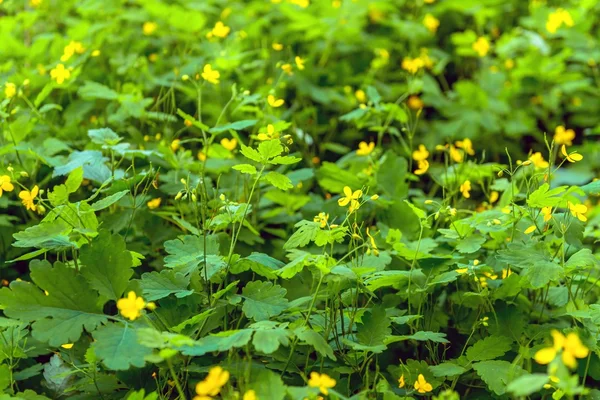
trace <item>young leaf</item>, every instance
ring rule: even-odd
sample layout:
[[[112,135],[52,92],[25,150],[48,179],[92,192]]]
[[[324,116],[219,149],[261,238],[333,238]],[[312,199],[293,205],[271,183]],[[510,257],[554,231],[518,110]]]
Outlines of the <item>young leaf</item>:
[[[262,163],[264,161],[263,160],[260,153],[256,150],[250,147],[241,144],[241,150],[240,150],[243,155],[250,160],[254,161],[258,163]]]
[[[283,148],[279,139],[274,139],[272,140],[267,140],[260,143],[258,147],[258,151],[262,158],[262,163],[266,163],[270,159],[280,155],[283,151]]]
[[[288,301],[285,297],[287,290],[278,285],[274,285],[270,282],[254,281],[249,283],[242,289],[242,296],[245,300],[242,309],[246,316],[257,321],[267,320],[270,318],[278,315],[288,307]]]
[[[320,228],[320,224],[312,221],[302,220],[295,224],[295,227],[298,228],[292,235],[284,245],[283,248],[287,250],[306,246],[310,241],[314,239],[317,233]]]
[[[270,164],[279,165],[287,165],[294,164],[302,160],[302,158],[290,156],[278,156],[269,161]]]
[[[257,169],[253,165],[247,164],[239,164],[232,167],[232,168],[241,172],[242,173],[247,174],[254,175],[257,173]]]
[[[284,191],[289,189],[293,187],[290,179],[286,176],[277,172],[271,171],[265,175],[265,179],[274,186]]]
[[[331,359],[335,361],[336,359],[332,348],[323,337],[323,336],[311,329],[304,327],[302,327],[295,330],[294,332],[299,340],[309,345],[313,346],[316,351],[323,356],[329,357]]]

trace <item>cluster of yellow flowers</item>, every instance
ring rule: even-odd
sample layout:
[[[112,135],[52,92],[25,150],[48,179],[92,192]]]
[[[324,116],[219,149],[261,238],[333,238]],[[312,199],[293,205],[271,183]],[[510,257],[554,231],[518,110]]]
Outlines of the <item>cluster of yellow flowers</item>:
[[[300,71],[305,69],[305,59],[304,59],[299,56],[295,56],[294,61],[297,68]],[[286,63],[281,65],[281,70],[289,76],[293,75],[293,68],[292,64],[288,63]]]
[[[472,49],[477,53],[479,57],[483,57],[488,54],[489,51],[491,46],[490,45],[489,40],[484,37],[479,37],[472,45]]]
[[[578,365],[576,359],[588,357],[589,349],[583,344],[577,334],[573,332],[570,333],[565,336],[560,332],[554,329],[551,333],[553,340],[553,345],[549,347],[537,351],[534,358],[537,363],[544,365],[549,364],[554,361],[559,354],[564,365],[573,369]]]
[[[418,393],[423,394],[430,392],[434,389],[433,388],[431,384],[427,382],[423,374],[419,374],[416,381],[414,383],[414,388]],[[398,378],[399,387],[402,388],[406,386],[404,375],[401,375],[399,379]]]
[[[430,68],[433,66],[433,62],[429,56],[427,49],[422,48],[419,56],[415,58],[407,57],[404,58],[401,64],[402,69],[406,70],[411,74],[416,74],[420,70],[426,68]]]
[[[231,28],[227,26],[222,22],[218,21],[210,32],[207,33],[206,37],[209,38],[217,37],[220,38],[224,38],[228,36],[231,30]]]
[[[85,50],[81,42],[73,41],[72,41],[64,48],[63,53],[61,57],[61,61],[64,62],[68,61],[74,54],[82,54]]]
[[[553,12],[549,14],[546,24],[546,30],[551,33],[555,33],[563,24],[568,27],[571,27],[575,24],[568,10],[562,9],[563,8],[559,8]]]
[[[17,88],[15,84],[10,82],[6,82],[5,84],[5,88],[4,92],[7,99],[10,99],[14,97],[17,93]]]
[[[431,14],[427,13],[429,14],[426,14],[423,20],[423,24],[430,32],[435,33],[440,25],[440,21]]]

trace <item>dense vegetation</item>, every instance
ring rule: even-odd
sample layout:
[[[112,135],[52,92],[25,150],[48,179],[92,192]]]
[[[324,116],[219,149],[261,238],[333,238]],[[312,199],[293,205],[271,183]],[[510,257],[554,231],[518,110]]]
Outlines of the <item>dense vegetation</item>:
[[[595,179],[600,169],[600,3],[594,0],[377,0],[0,0],[0,275],[0,399],[244,399],[504,399],[600,399],[600,247],[600,180]]]

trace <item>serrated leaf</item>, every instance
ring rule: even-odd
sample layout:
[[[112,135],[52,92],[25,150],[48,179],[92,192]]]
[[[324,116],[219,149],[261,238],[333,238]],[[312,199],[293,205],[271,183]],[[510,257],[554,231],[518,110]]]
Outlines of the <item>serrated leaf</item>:
[[[252,343],[256,350],[265,354],[269,354],[273,353],[279,349],[280,345],[287,346],[289,345],[289,339],[291,332],[284,327],[278,326],[263,326],[260,322],[252,325],[251,328],[256,329],[253,338]],[[262,322],[268,322],[267,320]]]
[[[561,186],[550,190],[549,187],[550,187],[548,183],[544,183],[544,184],[534,191],[528,195],[527,204],[531,207],[541,208],[544,207],[554,207],[560,204],[562,197],[556,197],[566,191],[567,186]]]
[[[102,295],[109,299],[116,300],[121,298],[128,285],[130,279],[133,274],[131,254],[127,251],[125,242],[121,236],[117,235],[112,235],[109,231],[103,230],[91,243],[82,247],[80,255],[80,259],[82,264],[81,274],[86,278],[92,288],[96,289]]]
[[[144,357],[151,353],[151,349],[139,343],[136,330],[129,324],[122,325],[115,323],[111,323],[96,330],[93,334],[95,341],[93,346],[96,355],[104,364],[108,369],[115,370],[128,370],[131,366],[140,368],[144,366],[145,362]]]
[[[241,144],[240,148],[241,148],[240,152],[247,158],[258,163],[262,163],[263,160],[260,153],[256,150],[250,147]]]
[[[477,342],[467,349],[466,356],[470,362],[491,360],[502,356],[511,349],[512,339],[504,336],[489,336]]]
[[[287,165],[294,164],[302,160],[302,158],[290,156],[278,156],[269,161],[270,164],[279,165]]]
[[[68,193],[73,193],[77,191],[81,185],[83,181],[83,176],[84,172],[82,167],[79,167],[70,172],[65,183],[66,188]]]
[[[283,151],[283,148],[279,139],[269,140],[263,141],[259,144],[258,149],[259,154],[262,158],[262,163],[266,163],[270,159],[280,155]]]
[[[285,191],[293,187],[291,181],[288,177],[284,175],[274,171],[269,171],[264,177],[269,183],[278,188]]]
[[[507,361],[496,360],[492,361],[484,361],[473,364],[473,368],[481,378],[494,393],[498,395],[503,395],[506,391],[508,383],[516,379],[525,373],[523,369],[517,365],[514,365]]]
[[[245,300],[242,309],[246,316],[257,321],[267,320],[270,318],[278,315],[288,307],[288,301],[285,297],[287,290],[278,285],[274,285],[270,282],[254,281],[249,283],[242,289],[242,296]]]
[[[221,351],[219,352],[227,351],[233,348],[238,348],[243,347],[248,344],[253,334],[253,330],[249,329],[224,331],[217,334],[208,336],[201,339],[190,345],[181,346],[178,348],[184,355],[193,356],[201,356],[210,352]]]
[[[466,254],[470,254],[475,252],[479,250],[486,240],[485,238],[479,235],[474,234],[463,238],[463,239],[459,240],[458,244],[456,245],[456,249],[461,253]]]
[[[357,332],[356,337],[359,343],[368,346],[375,346],[383,344],[385,339],[391,335],[391,320],[386,315],[386,310],[382,307],[375,307],[363,315],[361,322],[357,324]]]
[[[78,95],[85,99],[94,99],[115,100],[119,98],[119,94],[115,91],[106,86],[96,82],[90,81],[85,81],[84,85],[78,89]]]
[[[88,135],[92,140],[92,142],[97,144],[104,145],[108,145],[110,146],[115,145],[123,139],[110,128],[101,128],[99,129],[88,130]]]
[[[206,252],[204,249],[204,239],[198,236],[186,235],[177,239],[164,242],[165,251],[170,255],[164,257],[165,267],[172,268],[185,274],[189,274],[198,268],[206,259],[208,279],[221,270],[225,265],[224,261],[218,256],[219,246],[215,236],[210,235],[206,237]],[[203,278],[205,274],[201,274]]]
[[[171,328],[172,331],[179,333],[183,331],[187,326],[193,325],[197,325],[199,324],[212,315],[215,311],[215,309],[208,309],[203,312],[192,317]]]
[[[531,264],[522,270],[521,276],[527,279],[531,285],[532,288],[537,289],[542,288],[552,281],[556,281],[561,278],[563,270],[561,266],[555,262],[543,260]]]
[[[306,246],[310,241],[314,239],[317,233],[320,228],[320,224],[312,221],[302,220],[295,224],[296,230],[283,246],[284,249],[287,250]]]
[[[32,247],[58,251],[70,248],[75,245],[70,239],[69,235],[73,228],[62,220],[55,220],[51,222],[43,222],[37,225],[31,226],[24,231],[13,234],[15,241],[12,245],[15,247],[24,248]]]
[[[47,342],[52,346],[57,347],[63,344],[76,342],[82,334],[84,328],[89,332],[94,331],[100,324],[105,323],[106,319],[98,302],[98,296],[95,291],[90,288],[86,280],[73,269],[69,268],[60,262],[56,262],[53,267],[49,262],[35,260],[30,263],[31,278],[35,284],[23,281],[14,281],[10,284],[10,288],[1,288],[0,293],[0,302],[3,306],[5,315],[11,318],[32,323],[33,337],[43,342]],[[45,295],[44,290],[49,294]]]
[[[467,372],[465,368],[451,362],[446,362],[441,364],[433,366],[429,366],[429,370],[432,372],[435,377],[449,377],[461,375],[462,373]]]
[[[524,396],[528,396],[534,393],[539,393],[542,389],[545,384],[548,383],[549,379],[548,375],[544,374],[537,373],[535,374],[528,374],[521,376],[515,380],[510,383],[507,388],[507,391],[514,395],[519,397]]]
[[[254,175],[257,173],[257,169],[253,165],[247,164],[239,164],[232,167],[232,168],[241,172],[241,173]]]
[[[446,338],[446,334],[441,332],[419,331],[414,334],[410,335],[388,336],[384,341],[385,344],[388,344],[400,341],[408,340],[427,341],[431,341],[441,343],[450,343]]]
[[[140,282],[144,299],[151,301],[158,300],[173,294],[178,298],[182,298],[191,295],[195,291],[187,289],[190,281],[190,277],[172,270],[164,270],[160,272],[155,271],[143,274]]]
[[[318,353],[325,357],[325,356],[335,361],[336,359],[332,348],[322,336],[318,333],[306,327],[302,327],[295,330],[294,332],[300,341],[312,346]]]
[[[254,272],[268,279],[276,279],[276,272],[282,268],[285,264],[278,260],[265,254],[253,252],[247,257],[242,258],[232,265],[231,270],[232,273],[237,274],[246,271],[250,269]]]
[[[95,211],[99,211],[109,207],[119,201],[119,200],[130,192],[129,190],[123,190],[108,196],[107,197],[96,202],[91,205],[92,209]]]

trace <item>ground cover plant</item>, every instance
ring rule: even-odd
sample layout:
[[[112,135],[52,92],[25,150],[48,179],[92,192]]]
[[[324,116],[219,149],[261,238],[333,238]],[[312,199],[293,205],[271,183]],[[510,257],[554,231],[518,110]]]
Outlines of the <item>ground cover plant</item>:
[[[600,179],[600,49],[598,45],[600,4],[595,1],[449,0],[173,0],[0,0],[0,313],[0,399],[244,399],[600,399],[600,247]]]

